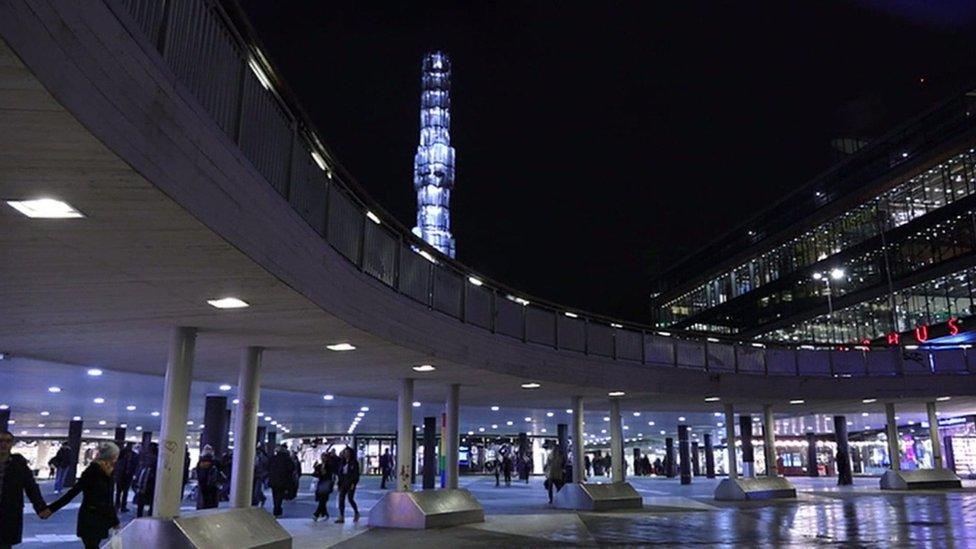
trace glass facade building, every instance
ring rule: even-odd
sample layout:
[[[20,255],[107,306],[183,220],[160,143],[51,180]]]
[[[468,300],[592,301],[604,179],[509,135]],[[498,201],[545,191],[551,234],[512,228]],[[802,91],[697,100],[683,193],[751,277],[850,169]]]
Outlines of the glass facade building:
[[[966,318],[975,314],[973,289],[976,279],[976,93],[961,93],[864,147],[734,231],[722,237],[674,267],[658,280],[651,306],[656,327],[728,334],[750,339],[798,343],[837,344],[896,341],[908,337],[920,340],[965,332]]]

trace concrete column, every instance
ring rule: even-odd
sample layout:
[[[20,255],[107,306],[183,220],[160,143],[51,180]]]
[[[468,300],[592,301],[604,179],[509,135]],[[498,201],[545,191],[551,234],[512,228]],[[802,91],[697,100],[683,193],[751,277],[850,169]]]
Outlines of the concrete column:
[[[751,415],[740,415],[739,419],[740,437],[741,445],[743,477],[750,478],[755,478],[754,451],[752,444],[752,419]]]
[[[700,476],[701,472],[700,470],[699,443],[696,441],[691,441],[691,459],[692,473],[694,477]]]
[[[585,446],[584,431],[584,417],[583,398],[579,396],[572,397],[572,406],[573,416],[572,423],[573,453],[574,461],[572,482],[576,483],[580,483],[584,482],[586,472],[585,471],[584,444]]]
[[[706,478],[715,478],[715,474],[714,451],[712,441],[711,433],[704,434],[705,458],[705,464]]]
[[[143,431],[142,434],[141,448],[145,451],[150,447],[152,440],[152,431]]]
[[[568,425],[561,423],[557,425],[557,450],[562,456],[565,464],[568,460]]]
[[[81,441],[81,437],[83,429],[83,422],[79,420],[71,420],[69,426],[67,444],[70,449],[70,457],[71,461],[67,468],[63,483],[63,487],[72,487],[76,482],[77,476],[77,467],[79,460]],[[38,464],[42,467],[46,466],[46,462],[42,464]]]
[[[210,445],[213,449],[215,458],[219,458],[225,449],[223,443],[227,436],[229,425],[225,423],[226,419],[226,415],[227,397],[222,395],[207,395],[205,400],[204,423],[204,427],[201,438],[201,452],[203,445]]]
[[[423,490],[435,489],[436,465],[436,422],[437,418],[433,416],[424,417],[423,438],[424,453],[423,472]]]
[[[805,433],[808,447],[807,450],[808,477],[819,477],[819,472],[817,464],[817,445],[816,434],[813,432]]]
[[[935,469],[943,469],[942,452],[942,444],[938,432],[938,417],[936,413],[936,402],[926,403],[932,450],[933,465]]]
[[[766,463],[766,476],[773,477],[777,476],[776,459],[777,455],[775,445],[775,430],[773,409],[771,405],[767,404],[763,406],[764,418],[764,427],[763,431],[764,435],[764,455]]]
[[[411,491],[411,481],[413,466],[412,458],[414,441],[414,434],[412,420],[413,385],[414,380],[407,378],[402,380],[398,398],[398,412],[397,417],[398,421],[397,442],[397,465],[398,471],[396,483],[396,490],[402,492]]]
[[[0,430],[9,431],[9,423],[11,412],[9,408],[7,409],[0,410]]]
[[[196,328],[178,327],[173,329],[165,378],[162,416],[157,463],[157,471],[154,496],[154,516],[161,518],[173,518],[179,516],[180,505],[182,493],[182,482],[186,441],[186,426],[194,357],[196,333]]]
[[[446,418],[445,429],[442,435],[446,440],[444,447],[446,452],[445,461],[445,489],[458,489],[459,470],[458,463],[459,441],[459,384],[451,384],[449,388],[445,408]]]
[[[620,402],[615,398],[611,398],[610,402],[611,460],[611,474],[612,482],[623,482],[625,477],[624,472],[624,462],[622,438],[622,426],[620,412]]]
[[[126,427],[116,427],[114,434],[114,441],[119,448],[121,449],[124,443],[126,434]]]
[[[680,466],[680,484],[687,485],[691,483],[691,477],[690,454],[688,425],[678,425],[679,452]]]
[[[260,432],[263,436],[264,427],[257,427],[260,395],[261,365],[263,349],[259,347],[247,347],[242,354],[238,383],[238,401],[235,419],[235,451],[233,456],[230,500],[233,507],[240,508],[250,507],[253,494],[254,465],[257,447],[263,442],[257,439]]]
[[[853,484],[850,449],[848,442],[848,435],[846,417],[842,415],[837,415],[833,417],[836,448],[835,460],[838,477],[838,485],[844,486]]]
[[[893,402],[885,403],[886,421],[887,446],[890,464],[890,468],[896,471],[900,470],[900,456],[899,439],[897,427],[897,422],[895,418],[895,408]]]
[[[416,434],[420,428],[416,426],[411,426],[411,459],[410,482],[411,486],[416,484],[417,462],[417,438]]]
[[[229,450],[231,445],[229,444],[230,434],[234,424],[232,421],[232,414],[231,409],[227,408],[224,415],[224,423],[225,429],[222,433],[221,448],[225,451]]]
[[[730,479],[737,478],[737,462],[735,442],[736,442],[735,431],[735,420],[733,404],[725,404],[724,409],[725,423],[727,446],[728,475]]]
[[[669,437],[665,439],[666,448],[665,465],[666,474],[667,478],[673,478],[675,475],[675,463],[674,443],[673,438]]]

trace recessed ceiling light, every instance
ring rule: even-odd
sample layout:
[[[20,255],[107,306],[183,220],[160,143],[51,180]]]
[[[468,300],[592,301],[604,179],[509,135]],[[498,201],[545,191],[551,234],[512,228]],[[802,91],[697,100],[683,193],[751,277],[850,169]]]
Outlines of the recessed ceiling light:
[[[156,417],[158,417],[160,414],[161,413],[157,411],[153,411],[152,413],[151,411],[151,416]]]
[[[92,368],[87,370],[87,375],[95,377],[100,376],[103,374],[103,370],[96,368]]]
[[[127,428],[127,424],[125,423],[123,423],[118,426],[122,428]]]
[[[805,401],[802,399],[793,399],[788,402],[792,405],[795,405],[804,404]]]
[[[348,343],[342,342],[344,343],[340,343],[328,345],[327,344],[326,348],[332,351],[351,351],[356,349],[356,347]]]
[[[72,420],[75,421],[81,421],[82,419],[82,417],[80,416],[73,416]]]
[[[372,212],[367,210],[366,215],[371,221],[378,225],[381,224],[381,221],[378,216],[377,216]]]
[[[512,421],[507,421],[506,424],[507,426],[511,426],[515,423]]]
[[[99,420],[98,423],[100,425],[106,425],[107,421],[105,420]]]
[[[877,399],[875,398],[864,398],[866,399],[862,399],[862,403],[868,404],[869,403],[873,403],[877,401]]]
[[[233,399],[232,404],[236,405],[239,404],[239,399]]]
[[[525,418],[524,416],[524,421],[527,422],[531,422],[532,420],[532,418],[527,416]]]
[[[424,364],[411,367],[413,370],[419,372],[430,372],[436,370],[435,366],[428,364]]]
[[[684,422],[687,419],[683,416],[679,416],[678,421]]]
[[[43,198],[39,199],[18,201],[7,201],[7,204],[26,216],[30,218],[63,219],[70,218],[82,218],[85,216],[65,202],[49,198]]]
[[[624,396],[626,393],[623,391],[612,391],[608,393],[609,398],[610,397],[617,397]]]
[[[97,397],[93,399],[93,402],[96,404],[101,404],[105,402],[105,399],[102,397]]]
[[[216,308],[221,309],[233,309],[250,307],[248,303],[240,299],[233,297],[226,297],[224,298],[208,300],[207,303]]]
[[[637,411],[638,412],[633,412],[633,416],[635,417],[639,417],[641,416],[641,412]]]
[[[52,386],[48,388],[48,392],[53,393],[59,393],[63,390],[60,387],[56,386]]]
[[[357,412],[357,417],[361,417],[360,418],[365,416],[365,413],[363,412]]]
[[[477,286],[481,286],[483,285],[483,281],[473,276],[468,276],[468,281],[473,285]]]
[[[492,411],[499,411],[500,409],[500,407],[496,405],[495,406],[491,406],[490,409]]]
[[[334,395],[330,394],[326,394],[322,396],[324,400],[330,401],[334,399]]]
[[[569,414],[573,414],[573,410],[571,409],[566,409],[566,413]]]
[[[39,414],[42,416],[49,416],[50,414],[50,412],[48,411],[43,411]]]
[[[520,386],[524,389],[536,389],[542,386],[538,383],[534,382],[530,382],[528,383],[524,383]]]
[[[189,426],[191,426],[195,423],[191,420],[189,420],[185,423]]]
[[[720,401],[720,397],[714,396],[710,396],[712,397],[707,397],[704,399],[706,403],[707,402],[715,402]]]
[[[232,386],[228,384],[223,384],[219,386],[219,390],[225,392],[232,390]]]
[[[5,410],[9,409],[9,405],[7,404],[0,404],[0,410]]]
[[[412,404],[413,407],[419,407],[422,405],[421,402],[417,401],[414,401]]]
[[[655,424],[655,422],[653,421],[648,421],[648,425],[650,426],[654,426]]]
[[[936,401],[945,402],[943,401],[948,401],[952,398],[949,396],[944,396],[936,398]]]
[[[142,431],[142,426],[136,426],[135,429],[137,431]]]

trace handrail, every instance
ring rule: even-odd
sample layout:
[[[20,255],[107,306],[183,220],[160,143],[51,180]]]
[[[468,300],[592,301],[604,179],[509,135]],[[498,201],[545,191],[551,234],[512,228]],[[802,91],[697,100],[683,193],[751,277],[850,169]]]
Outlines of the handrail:
[[[937,373],[976,374],[976,352],[967,353],[968,346],[945,346],[960,351],[951,357],[940,352],[944,346],[906,347],[893,354],[891,347],[749,342],[733,336],[686,331],[670,331],[588,312],[539,299],[484,276],[435,250],[385,211],[338,162],[292,92],[274,68],[236,0],[106,0],[124,25],[142,31],[142,35],[180,82],[280,195],[336,250],[361,271],[396,291],[458,321],[527,342],[616,360],[661,364],[719,372],[736,372],[766,375],[892,375]],[[804,368],[806,351],[826,351],[827,359]],[[238,76],[226,79],[192,77],[200,69]],[[851,365],[848,357],[860,355],[859,365]]]

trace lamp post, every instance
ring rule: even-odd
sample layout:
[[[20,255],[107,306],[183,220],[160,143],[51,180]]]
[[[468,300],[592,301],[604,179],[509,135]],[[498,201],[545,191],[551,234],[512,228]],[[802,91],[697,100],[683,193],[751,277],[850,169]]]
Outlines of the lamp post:
[[[834,268],[828,272],[815,272],[812,276],[814,280],[823,280],[826,285],[826,291],[828,307],[828,318],[832,317],[833,310],[832,305],[832,295],[831,280],[839,281],[844,278],[846,274],[844,270],[840,268]]]

